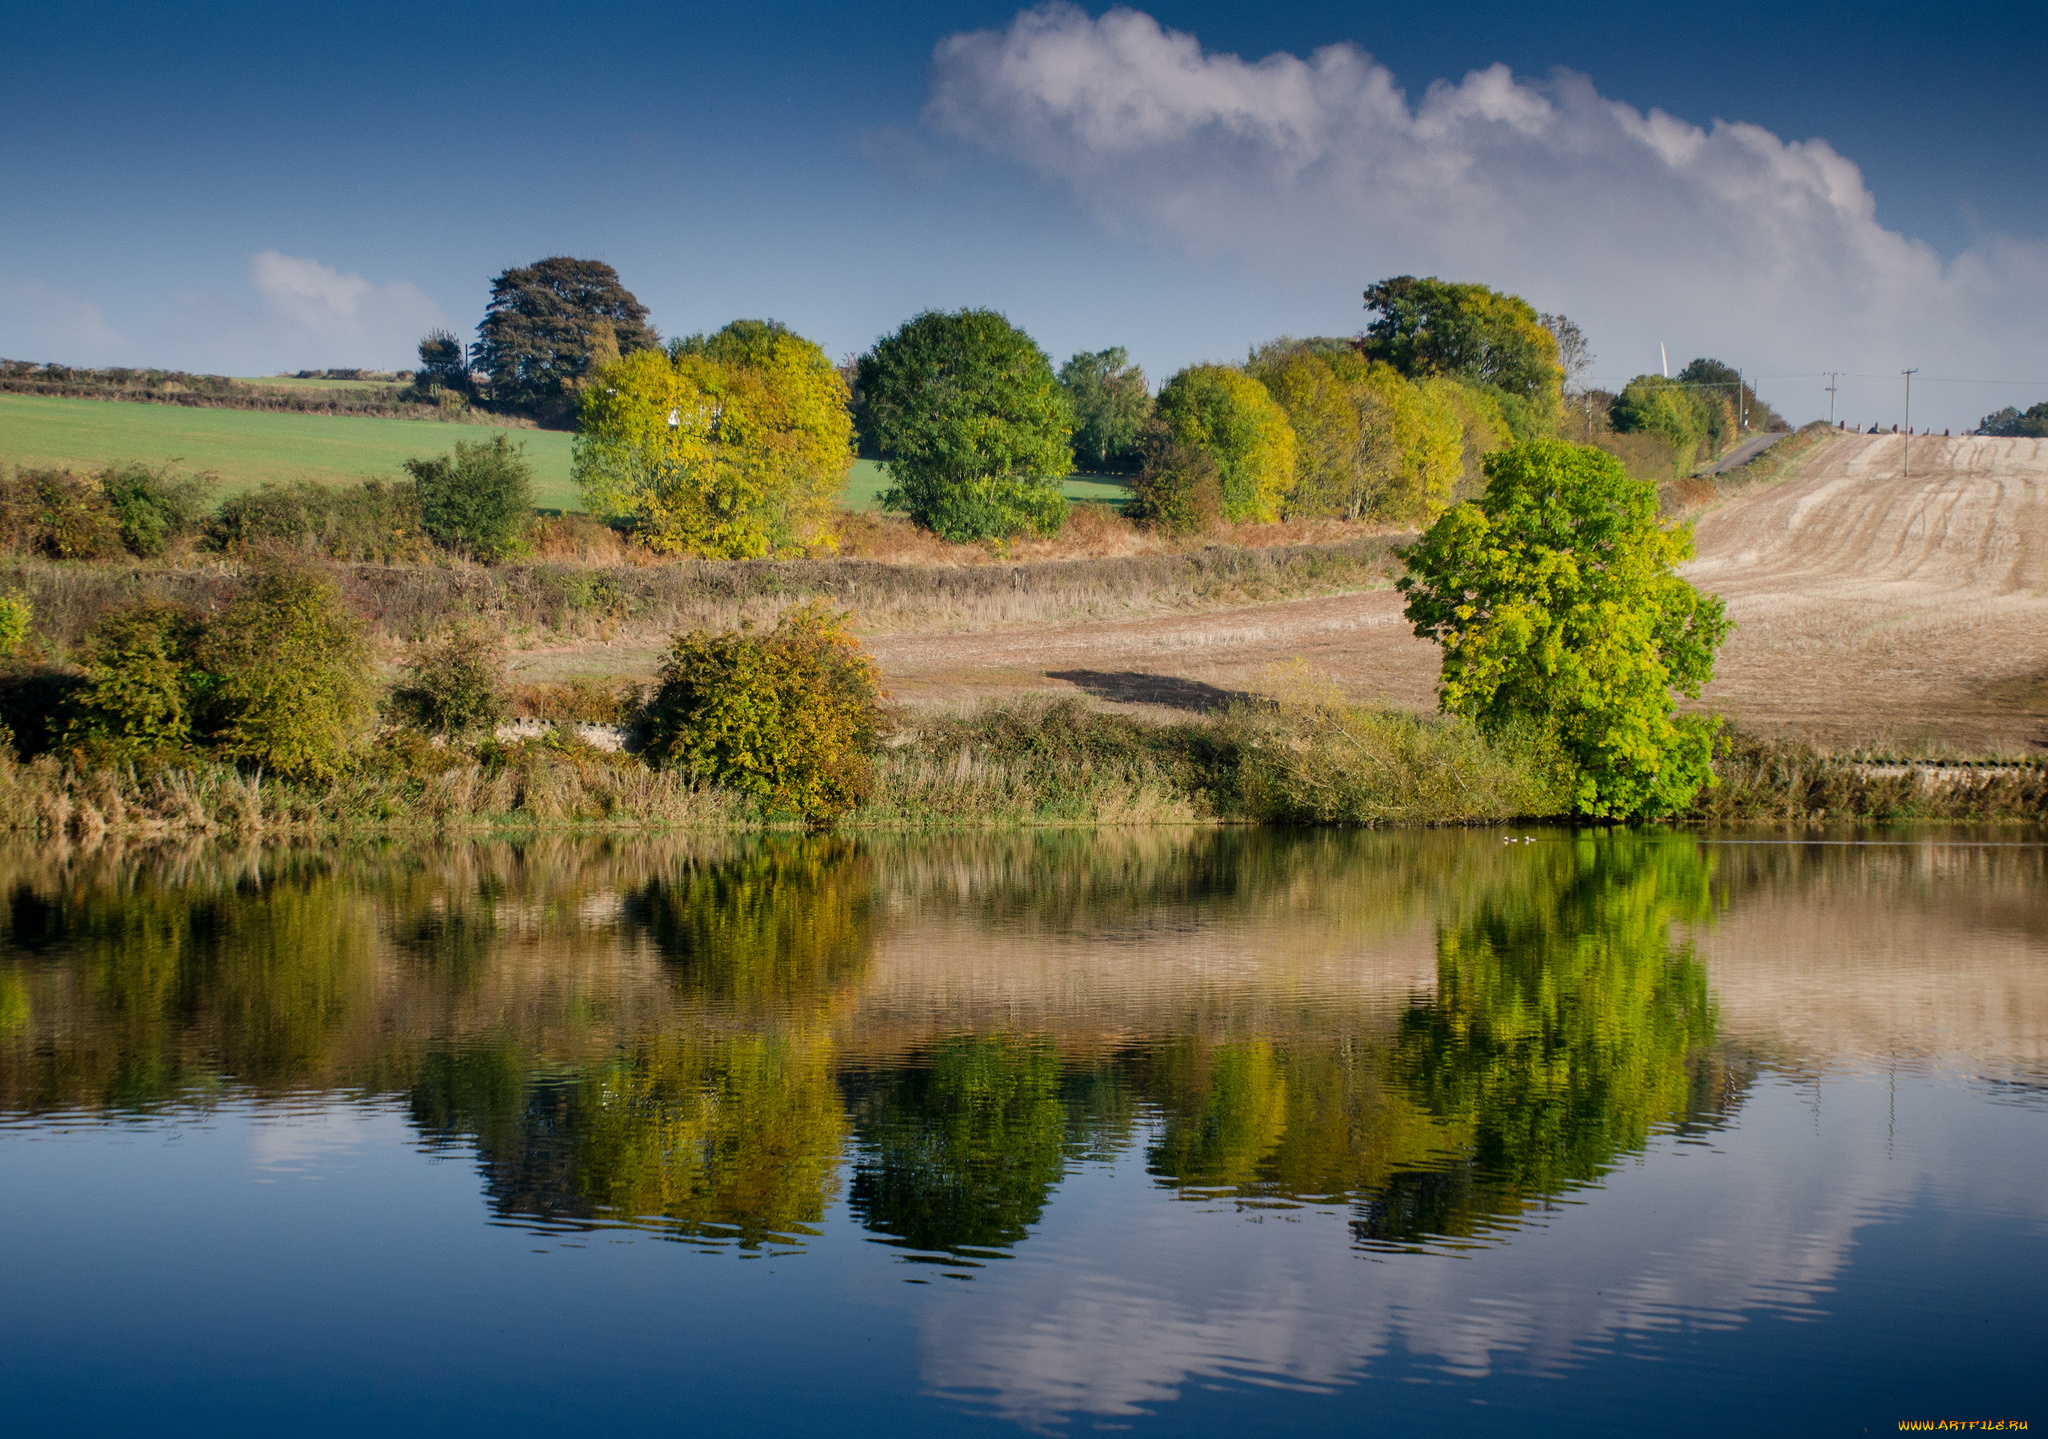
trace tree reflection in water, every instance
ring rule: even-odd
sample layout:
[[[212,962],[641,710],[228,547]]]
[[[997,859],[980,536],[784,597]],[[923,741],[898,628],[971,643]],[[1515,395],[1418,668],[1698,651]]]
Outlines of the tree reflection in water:
[[[1595,1180],[1663,1127],[1716,1123],[1741,1085],[1720,1047],[1703,968],[1675,931],[1708,922],[1720,897],[1705,849],[1684,838],[1588,833],[1505,854],[1489,837],[1195,833],[1137,838],[985,837],[948,842],[783,837],[753,841],[451,846],[407,855],[374,849],[18,853],[5,860],[7,930],[0,945],[0,1113],[116,1113],[209,1102],[217,1093],[399,1095],[426,1143],[474,1151],[493,1213],[547,1227],[633,1224],[689,1240],[757,1245],[813,1233],[843,1187],[852,1217],[886,1243],[958,1263],[1023,1243],[1074,1164],[1141,1153],[1157,1182],[1191,1198],[1247,1205],[1349,1204],[1360,1243],[1402,1245],[1479,1237],[1545,1198]],[[1322,936],[1435,924],[1436,983],[1387,1019],[1341,994],[1310,1004],[1256,971],[1233,989],[1161,995],[1156,1013],[1105,1045],[1095,1015],[1050,1001],[1001,1026],[867,1009],[874,953],[892,924],[954,923],[1018,946],[1247,931],[1280,952],[1314,906]]]

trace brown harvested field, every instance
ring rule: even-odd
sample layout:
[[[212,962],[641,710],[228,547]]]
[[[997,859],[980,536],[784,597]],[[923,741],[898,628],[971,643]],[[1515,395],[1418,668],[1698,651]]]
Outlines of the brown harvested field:
[[[1781,477],[1722,499],[1696,515],[1700,557],[1686,571],[1696,584],[1722,595],[1737,626],[1702,703],[1753,728],[1899,752],[2017,753],[2048,746],[2048,440],[1914,437],[1910,478],[1902,477],[1903,436],[1825,436]],[[968,567],[896,562],[844,581],[892,696],[906,705],[950,704],[1030,692],[1081,693],[1101,703],[1159,713],[1210,710],[1233,694],[1270,688],[1273,669],[1303,660],[1361,701],[1412,710],[1433,708],[1438,651],[1409,634],[1397,595],[1382,578],[1395,572],[1388,536],[1348,540],[1343,565],[1320,582],[1288,580],[1247,550],[1238,576],[1232,551]],[[643,625],[599,638],[523,646],[515,663],[523,680],[574,674],[651,675],[664,631]],[[1247,604],[1246,597],[1291,588],[1314,597]],[[740,612],[707,611],[693,623],[730,623]]]
[[[1697,585],[1723,595],[1738,626],[1703,702],[1754,728],[1797,733],[1828,743],[2015,753],[2048,741],[2048,440],[1914,437],[1910,478],[1901,478],[1904,437],[1846,435],[1823,442],[1791,475],[1769,488],[1720,503],[1698,518],[1699,557],[1687,572]],[[1327,673],[1357,699],[1398,707],[1431,708],[1438,655],[1402,624],[1399,595],[1385,591],[1236,607],[1203,613],[943,634],[895,633],[871,644],[898,699],[926,703],[1032,691],[1081,691],[1102,700],[1152,707],[1205,708],[1229,692],[1260,688],[1269,669],[1298,658]]]
[[[1898,747],[1924,740],[1967,751],[2020,751],[2048,744],[2048,440],[1914,436],[1908,473],[1905,436],[1844,435],[1820,447],[1788,480],[1705,513],[1698,523],[1699,558],[1687,571],[1695,584],[1723,595],[1739,628],[1725,649],[1706,702],[1751,724],[1848,744],[1889,736]]]

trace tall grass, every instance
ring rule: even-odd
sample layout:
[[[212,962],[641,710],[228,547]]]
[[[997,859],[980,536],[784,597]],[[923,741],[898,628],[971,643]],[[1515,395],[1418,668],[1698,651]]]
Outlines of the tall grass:
[[[1400,537],[1373,535],[1327,544],[1237,548],[974,567],[908,566],[863,560],[687,561],[656,566],[531,563],[496,566],[336,564],[331,573],[381,638],[405,640],[433,633],[462,618],[481,618],[512,637],[591,636],[661,643],[679,629],[733,629],[746,622],[769,622],[793,604],[816,597],[853,610],[869,633],[909,629],[964,629],[1056,620],[1078,621],[1337,593],[1385,586],[1400,567],[1392,551]],[[205,607],[222,602],[237,582],[238,566],[231,555],[202,568],[82,566],[27,559],[0,563],[0,590],[21,590],[35,606],[37,636],[56,654],[74,649],[103,609],[145,597]]]
[[[1776,825],[1830,822],[1886,822],[1920,820],[2048,821],[2048,770],[2031,763],[1993,767],[1886,764],[1861,755],[1830,753],[1800,739],[1767,737],[1738,731],[1729,733],[1714,764],[1718,783],[1701,792],[1687,818],[1691,822],[1716,825]]]

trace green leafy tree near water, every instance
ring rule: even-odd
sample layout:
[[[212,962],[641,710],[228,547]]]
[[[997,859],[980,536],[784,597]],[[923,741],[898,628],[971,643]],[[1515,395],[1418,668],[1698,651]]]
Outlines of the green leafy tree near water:
[[[1718,718],[1675,714],[1674,692],[1697,698],[1729,627],[1719,598],[1698,593],[1675,570],[1694,553],[1690,527],[1659,525],[1654,485],[1631,480],[1613,457],[1592,448],[1547,441],[1518,445],[1487,458],[1485,495],[1446,512],[1406,553],[1406,614],[1417,634],[1444,648],[1438,695],[1443,708],[1491,730],[1532,722],[1551,727],[1579,769],[1575,808],[1586,815],[1616,818],[1654,817],[1684,808],[1712,778],[1710,760]]]
[[[894,484],[882,497],[885,508],[906,513],[915,523],[955,542],[1010,538],[1021,533],[1056,534],[1064,524],[1068,508],[1057,482],[1071,471],[1074,414],[1044,350],[1003,316],[987,309],[921,313],[879,343],[858,362],[858,387]]]

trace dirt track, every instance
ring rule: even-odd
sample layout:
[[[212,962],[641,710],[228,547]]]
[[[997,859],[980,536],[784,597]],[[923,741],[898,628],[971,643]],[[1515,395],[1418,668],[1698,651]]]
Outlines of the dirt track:
[[[1696,584],[1723,595],[1737,624],[1704,702],[1758,728],[1793,730],[1831,741],[1910,743],[1929,738],[1966,750],[2021,750],[2048,742],[2048,441],[1914,437],[1910,479],[1901,477],[1904,437],[1844,435],[1817,450],[1795,475],[1760,493],[1724,502],[1698,520],[1699,558],[1687,571]],[[1437,651],[1409,635],[1393,591],[1250,606],[1196,615],[970,634],[881,636],[870,644],[897,699],[925,703],[1027,691],[1081,691],[1110,702],[1187,710],[1208,708],[1233,691],[1258,688],[1267,669],[1298,657],[1327,672],[1358,699],[1419,709],[1432,706]]]

